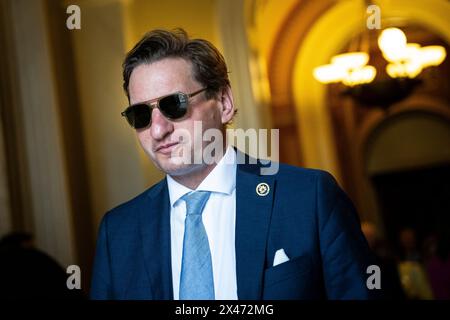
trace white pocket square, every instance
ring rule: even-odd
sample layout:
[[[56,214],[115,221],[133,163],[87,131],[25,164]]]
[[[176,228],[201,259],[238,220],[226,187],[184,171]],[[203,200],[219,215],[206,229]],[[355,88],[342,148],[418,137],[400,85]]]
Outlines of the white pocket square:
[[[290,260],[288,256],[286,254],[284,250],[285,249],[280,249],[276,251],[273,263],[273,266],[276,266],[282,263],[286,262]]]

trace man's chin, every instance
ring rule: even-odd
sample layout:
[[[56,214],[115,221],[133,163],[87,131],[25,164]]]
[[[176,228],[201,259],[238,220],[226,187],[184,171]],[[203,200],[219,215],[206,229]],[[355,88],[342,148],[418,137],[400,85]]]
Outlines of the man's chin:
[[[170,167],[172,168],[163,169],[163,171],[167,174],[171,176],[184,176],[192,173],[196,171],[201,166],[199,165],[187,165],[183,166],[180,166],[176,168]]]
[[[173,176],[182,176],[190,173],[202,166],[198,164],[187,164],[172,158],[168,158],[166,159],[158,159],[158,161],[155,161],[156,166],[161,170],[167,174]]]

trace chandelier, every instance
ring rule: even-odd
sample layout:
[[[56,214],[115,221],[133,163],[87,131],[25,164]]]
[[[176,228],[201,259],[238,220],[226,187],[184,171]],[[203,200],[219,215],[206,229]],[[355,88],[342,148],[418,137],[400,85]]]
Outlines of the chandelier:
[[[392,27],[383,30],[378,38],[378,46],[382,53],[383,58],[387,61],[386,72],[391,79],[406,80],[402,82],[415,83],[419,81],[406,81],[409,79],[415,79],[425,68],[440,65],[444,60],[446,56],[446,51],[444,47],[435,45],[421,47],[418,43],[408,43],[406,36],[403,31],[397,28]],[[339,54],[331,58],[331,63],[324,65],[315,68],[313,72],[315,79],[324,84],[333,83],[342,83],[350,88],[359,87],[371,83],[375,79],[377,72],[374,66],[368,65],[369,59],[369,53],[362,51]],[[384,81],[384,87],[386,87],[386,81]],[[397,85],[402,81],[396,81]],[[350,90],[354,93],[356,90]]]

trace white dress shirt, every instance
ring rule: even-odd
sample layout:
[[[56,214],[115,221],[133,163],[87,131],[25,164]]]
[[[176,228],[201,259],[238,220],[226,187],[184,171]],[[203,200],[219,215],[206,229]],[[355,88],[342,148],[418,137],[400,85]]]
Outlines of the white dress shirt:
[[[235,251],[235,229],[236,207],[236,152],[232,147],[228,147],[223,157],[216,166],[195,190],[211,191],[211,195],[204,208],[202,215],[202,219],[208,238],[211,252],[215,295],[215,300],[237,300],[236,264]],[[172,275],[174,299],[179,301],[179,289],[183,247],[184,227],[186,212],[186,206],[184,201],[179,199],[184,195],[192,190],[178,183],[171,176],[166,175],[168,186],[171,209],[170,214]]]

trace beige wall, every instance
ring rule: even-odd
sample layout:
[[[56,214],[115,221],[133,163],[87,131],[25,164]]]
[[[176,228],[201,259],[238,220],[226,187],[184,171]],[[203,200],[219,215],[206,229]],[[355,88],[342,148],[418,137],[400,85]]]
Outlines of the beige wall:
[[[220,47],[219,39],[216,20],[215,4],[215,0],[169,0],[159,1],[137,0],[132,0],[127,2],[126,8],[126,23],[127,37],[126,46],[127,50],[131,49],[138,40],[148,31],[158,28],[171,29],[179,27],[186,29],[192,37],[205,38]]]
[[[153,181],[148,181],[140,157],[136,139],[133,132],[124,119],[120,116],[120,112],[127,106],[127,100],[122,89],[121,65],[126,51],[124,29],[124,1],[78,1],[82,15],[81,30],[76,30],[71,33],[75,52],[76,75],[79,94],[81,115],[93,210],[94,232],[96,233],[99,221],[106,211],[135,196],[142,192]]]
[[[49,36],[47,27],[44,1],[36,1],[18,0],[9,2],[9,7],[11,19],[14,23],[10,35],[13,40],[11,49],[15,54],[15,59],[11,61],[18,88],[16,94],[18,98],[12,107],[18,110],[21,117],[17,119],[19,126],[13,129],[18,130],[23,137],[22,154],[26,156],[24,170],[29,187],[30,211],[25,213],[31,216],[31,224],[24,227],[34,234],[37,246],[55,258],[64,266],[76,263],[74,231],[69,196],[66,165],[64,161],[64,154],[62,138],[62,129],[59,119],[59,109],[57,103],[57,96],[56,79],[54,78]]]

